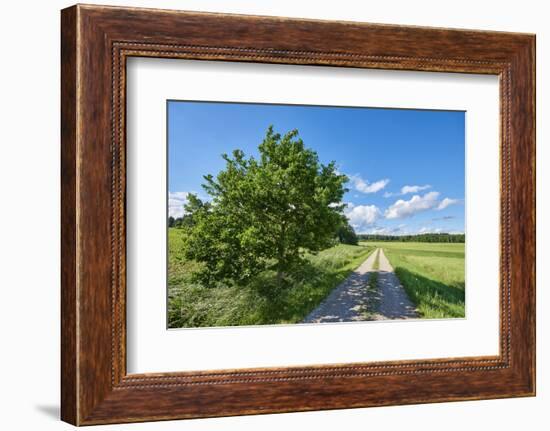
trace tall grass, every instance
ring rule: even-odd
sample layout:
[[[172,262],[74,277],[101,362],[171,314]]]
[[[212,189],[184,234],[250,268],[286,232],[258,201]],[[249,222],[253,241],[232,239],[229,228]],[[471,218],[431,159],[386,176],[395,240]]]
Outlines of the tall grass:
[[[373,250],[371,246],[338,245],[322,251],[315,255],[307,255],[304,264],[288,275],[288,287],[278,288],[275,271],[266,271],[260,274],[246,286],[235,286],[229,285],[212,288],[208,288],[191,281],[192,275],[201,266],[196,262],[188,261],[182,256],[183,236],[185,231],[171,228],[169,232],[168,285],[168,327],[173,328],[297,323],[301,321],[324,300],[324,298],[358,266],[362,263]]]
[[[367,244],[383,248],[386,255],[409,296],[416,306],[421,318],[442,318],[465,317],[465,258],[464,244],[424,243],[387,243],[372,243]]]

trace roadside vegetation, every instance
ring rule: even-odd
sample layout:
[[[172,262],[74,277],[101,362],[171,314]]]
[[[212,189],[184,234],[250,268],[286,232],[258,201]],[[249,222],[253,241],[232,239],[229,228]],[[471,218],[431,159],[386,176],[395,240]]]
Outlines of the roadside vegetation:
[[[372,242],[361,242],[361,244],[383,248],[385,253],[407,293],[410,298],[416,306],[421,318],[448,318],[465,317],[465,250],[464,243],[424,243],[402,242]]]
[[[185,229],[169,228],[168,311],[168,327],[172,328],[299,323],[324,300],[331,290],[348,277],[354,269],[362,263],[374,249],[370,246],[339,244],[314,254],[309,253],[305,255],[303,264],[295,267],[290,273],[286,274],[286,282],[293,287],[279,286],[276,270],[265,270],[252,278],[244,285],[221,283],[214,287],[208,287],[196,281],[194,274],[201,271],[201,263],[186,259],[181,252],[186,233]]]

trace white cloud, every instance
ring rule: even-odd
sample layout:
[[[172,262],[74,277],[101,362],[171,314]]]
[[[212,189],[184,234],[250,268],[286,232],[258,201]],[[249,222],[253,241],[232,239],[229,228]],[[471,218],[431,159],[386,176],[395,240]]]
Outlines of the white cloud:
[[[406,201],[401,199],[392,204],[385,212],[385,217],[388,219],[396,219],[410,217],[419,212],[435,208],[438,204],[439,193],[434,191],[424,194],[423,196],[415,195],[410,199]]]
[[[407,233],[406,225],[400,225],[396,227],[379,226],[375,226],[369,227],[357,233],[363,234],[384,235],[403,235]]]
[[[397,226],[383,226],[375,224],[374,225],[366,227],[362,230],[356,232],[360,234],[383,235],[393,235],[397,236],[410,235],[415,235],[433,233],[463,234],[463,231],[455,231],[457,230],[449,231],[440,227],[434,227],[426,226],[419,228],[409,228],[409,226],[405,224],[400,224]]]
[[[387,227],[381,226],[376,226],[363,233],[374,235],[388,235],[392,234],[392,229]]]
[[[418,232],[419,234],[430,233],[441,233],[444,231],[440,228],[422,227]]]
[[[420,186],[416,185],[408,186],[410,185],[406,185],[401,188],[400,192],[385,192],[383,197],[388,198],[394,196],[398,196],[407,194],[412,193],[417,193],[424,190],[428,189],[432,187],[431,185],[426,185]]]
[[[168,201],[168,210],[169,216],[176,218],[181,218],[184,214],[184,205],[186,204],[189,193],[187,192],[169,192]]]
[[[345,211],[345,214],[348,219],[350,224],[354,227],[355,230],[361,230],[368,226],[373,225],[382,215],[381,211],[377,206],[373,205],[354,205],[348,203],[348,206]]]
[[[442,210],[446,208],[451,205],[455,204],[459,202],[459,200],[457,199],[444,198],[439,204],[437,207],[437,210]]]
[[[422,186],[414,185],[412,186],[406,185],[401,188],[401,194],[416,193],[431,188],[431,185],[426,185]]]
[[[358,191],[365,193],[375,193],[385,188],[388,183],[389,183],[390,179],[382,179],[375,182],[371,183],[363,179],[358,175],[353,175],[349,177],[349,178],[354,188]]]

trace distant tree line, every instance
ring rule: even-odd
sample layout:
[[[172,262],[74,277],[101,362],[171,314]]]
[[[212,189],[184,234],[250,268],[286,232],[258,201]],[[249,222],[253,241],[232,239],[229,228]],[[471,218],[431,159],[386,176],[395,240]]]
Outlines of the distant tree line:
[[[426,234],[406,235],[390,235],[368,234],[359,234],[358,237],[360,241],[387,241],[410,242],[447,243],[465,243],[465,234],[434,233],[424,233]]]

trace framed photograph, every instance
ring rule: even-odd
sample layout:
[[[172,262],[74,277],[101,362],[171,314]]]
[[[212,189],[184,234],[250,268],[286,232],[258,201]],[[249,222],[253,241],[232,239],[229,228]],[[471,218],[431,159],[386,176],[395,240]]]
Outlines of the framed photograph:
[[[62,10],[62,287],[62,420],[82,425],[528,396],[535,395],[535,35],[430,28],[81,5]]]

